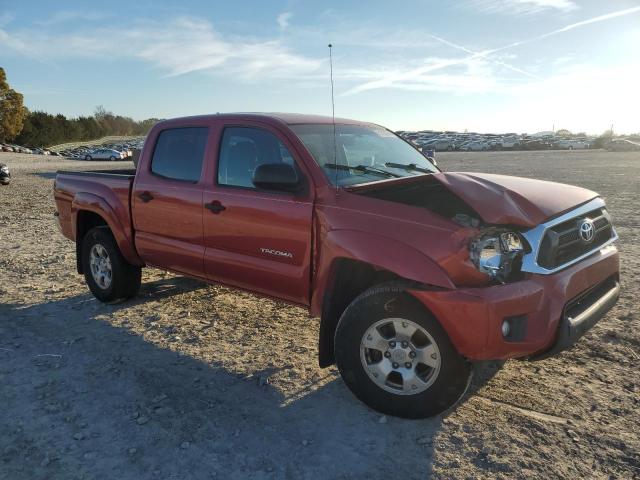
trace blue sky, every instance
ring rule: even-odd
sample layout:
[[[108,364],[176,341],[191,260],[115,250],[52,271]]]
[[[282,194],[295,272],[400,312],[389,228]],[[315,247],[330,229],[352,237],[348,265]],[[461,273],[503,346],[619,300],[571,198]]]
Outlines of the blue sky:
[[[373,121],[397,129],[449,129],[488,132],[532,132],[562,128],[599,134],[613,123],[616,132],[640,132],[640,1],[506,0],[324,2],[298,1],[119,1],[24,1],[0,0],[0,66],[5,68],[11,85],[24,94],[27,107],[73,116],[92,113],[96,105],[138,119],[233,111],[283,111],[331,114],[327,43],[333,43],[336,115]]]

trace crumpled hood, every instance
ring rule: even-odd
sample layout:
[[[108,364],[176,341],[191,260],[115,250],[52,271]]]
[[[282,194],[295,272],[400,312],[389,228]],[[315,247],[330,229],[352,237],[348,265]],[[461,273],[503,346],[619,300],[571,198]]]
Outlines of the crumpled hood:
[[[533,227],[556,215],[569,210],[598,196],[595,192],[579,187],[546,181],[494,174],[468,173],[439,173],[432,175],[475,210],[487,224],[509,224],[527,227]]]

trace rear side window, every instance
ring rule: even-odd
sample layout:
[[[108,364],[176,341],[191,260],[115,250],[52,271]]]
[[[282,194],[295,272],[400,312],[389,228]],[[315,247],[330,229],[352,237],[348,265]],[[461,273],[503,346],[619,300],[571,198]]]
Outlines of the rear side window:
[[[151,166],[152,173],[166,178],[180,180],[196,182],[200,180],[204,153],[209,129],[205,127],[189,127],[163,130],[158,137],[154,151]]]

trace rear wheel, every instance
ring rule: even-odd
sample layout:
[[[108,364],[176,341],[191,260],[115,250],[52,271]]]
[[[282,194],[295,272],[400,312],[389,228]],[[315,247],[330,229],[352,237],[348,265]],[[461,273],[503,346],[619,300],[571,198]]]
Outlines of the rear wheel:
[[[91,161],[92,159],[91,155],[86,155],[85,158],[86,161]]]
[[[423,418],[438,414],[454,406],[468,388],[472,374],[471,365],[457,353],[445,332],[435,318],[416,300],[396,285],[382,285],[368,290],[355,299],[344,312],[337,327],[335,339],[335,352],[336,362],[345,382],[355,396],[372,408],[382,413],[407,418]]]
[[[115,161],[116,159],[116,157],[114,156],[110,156],[110,161]]]
[[[120,252],[113,236],[107,227],[95,227],[86,234],[82,242],[81,258],[85,279],[90,290],[98,300],[107,303],[130,298],[138,293],[141,283],[141,268],[130,264],[124,258]]]

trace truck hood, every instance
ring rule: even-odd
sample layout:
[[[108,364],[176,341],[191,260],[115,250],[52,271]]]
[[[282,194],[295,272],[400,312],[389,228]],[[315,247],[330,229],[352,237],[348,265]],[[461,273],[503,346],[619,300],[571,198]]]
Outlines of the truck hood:
[[[533,227],[552,217],[569,210],[598,196],[595,192],[579,187],[553,182],[501,175],[478,173],[439,173],[432,175],[442,184],[476,211],[487,224],[507,224],[528,227]]]

